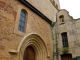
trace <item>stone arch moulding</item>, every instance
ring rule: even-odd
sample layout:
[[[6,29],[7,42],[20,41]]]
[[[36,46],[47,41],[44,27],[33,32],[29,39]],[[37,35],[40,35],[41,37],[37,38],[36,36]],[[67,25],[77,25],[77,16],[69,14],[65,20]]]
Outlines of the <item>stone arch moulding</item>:
[[[12,49],[8,52],[14,54],[15,52],[15,54],[19,53],[20,57],[21,60],[23,60],[23,58],[22,58],[24,54],[24,52],[26,48],[26,47],[30,46],[35,50],[36,54],[36,60],[38,60],[39,57],[43,59],[40,60],[46,60],[48,55],[47,47],[46,47],[45,43],[41,37],[36,33],[33,33],[29,34],[23,37],[23,38],[20,42],[17,48],[17,50],[13,49]]]

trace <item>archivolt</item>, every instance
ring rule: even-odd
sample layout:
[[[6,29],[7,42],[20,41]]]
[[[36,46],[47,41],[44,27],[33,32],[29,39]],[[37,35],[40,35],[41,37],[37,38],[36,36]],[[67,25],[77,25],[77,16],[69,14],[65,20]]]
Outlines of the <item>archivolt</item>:
[[[18,47],[18,50],[17,51],[19,52],[20,60],[23,60],[24,50],[25,52],[26,47],[30,46],[35,50],[36,54],[36,60],[46,60],[47,58],[47,49],[45,44],[42,38],[37,34],[31,34],[29,35],[24,37],[20,43]]]

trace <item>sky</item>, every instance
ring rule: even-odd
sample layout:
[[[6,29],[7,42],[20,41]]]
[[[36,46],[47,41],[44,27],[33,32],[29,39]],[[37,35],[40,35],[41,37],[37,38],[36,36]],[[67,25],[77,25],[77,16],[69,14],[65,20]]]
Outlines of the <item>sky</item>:
[[[80,18],[80,0],[59,0],[60,4],[60,8],[62,9],[66,9],[69,13],[74,19]]]

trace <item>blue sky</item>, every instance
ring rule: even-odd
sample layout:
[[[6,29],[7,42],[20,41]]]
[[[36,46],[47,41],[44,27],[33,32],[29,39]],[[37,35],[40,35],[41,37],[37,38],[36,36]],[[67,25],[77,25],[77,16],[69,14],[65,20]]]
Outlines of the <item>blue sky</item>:
[[[80,0],[59,0],[60,4],[60,8],[63,9],[65,9],[70,12],[68,13],[75,19],[80,18]]]

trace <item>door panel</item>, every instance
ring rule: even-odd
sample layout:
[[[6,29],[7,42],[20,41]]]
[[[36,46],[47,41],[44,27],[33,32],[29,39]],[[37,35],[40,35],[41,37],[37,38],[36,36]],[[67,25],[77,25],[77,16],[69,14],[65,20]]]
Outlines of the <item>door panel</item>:
[[[23,60],[35,60],[35,53],[34,49],[30,46],[29,46],[25,49],[24,54]]]
[[[72,55],[70,54],[63,54],[65,55],[61,55],[61,60],[72,60]]]

